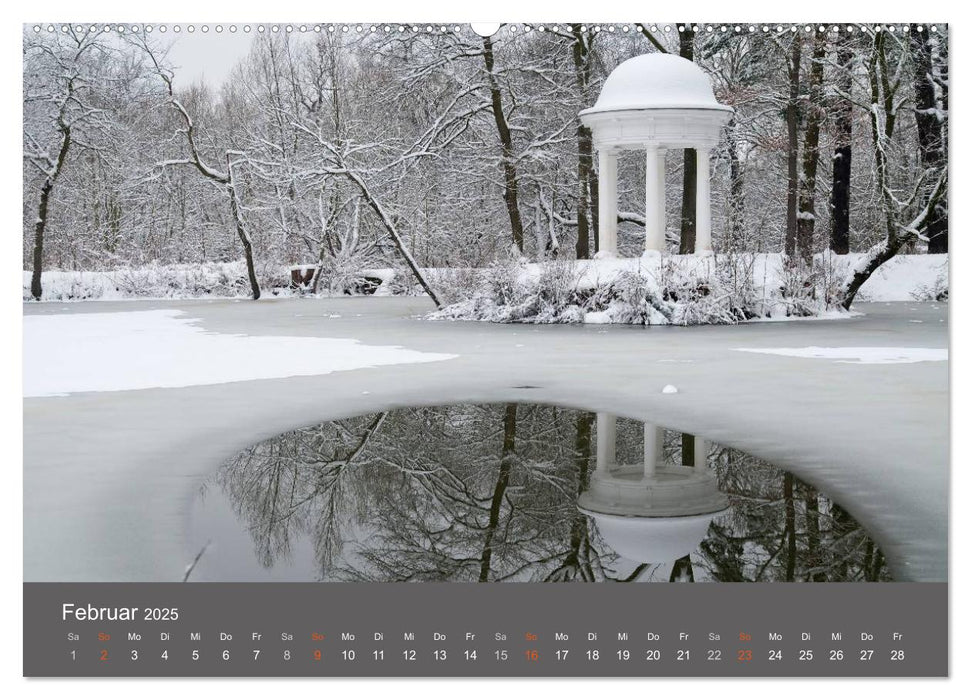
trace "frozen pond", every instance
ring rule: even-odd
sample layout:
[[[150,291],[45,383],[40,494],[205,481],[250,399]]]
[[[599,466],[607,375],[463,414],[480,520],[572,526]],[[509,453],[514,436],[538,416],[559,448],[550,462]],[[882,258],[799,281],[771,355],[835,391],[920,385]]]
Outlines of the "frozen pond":
[[[200,488],[240,451],[296,428],[408,407],[480,404],[535,403],[616,414],[705,437],[720,448],[732,448],[789,473],[844,508],[879,545],[894,580],[947,580],[949,429],[947,303],[859,304],[860,317],[840,320],[681,328],[524,326],[422,321],[429,302],[420,298],[270,299],[259,300],[25,304],[27,320],[44,315],[44,323],[25,323],[25,355],[35,358],[39,341],[48,347],[25,367],[24,428],[24,580],[180,581],[194,554]],[[229,509],[228,523],[241,535],[240,551],[249,555],[254,546]],[[114,347],[146,347],[136,372],[129,354],[115,352]],[[65,362],[75,365],[70,386],[57,379]],[[215,562],[216,547],[199,561]]]
[[[678,492],[661,515],[624,518],[634,531],[633,554],[618,556],[610,525],[578,510],[579,494],[589,493],[601,441],[595,412],[526,403],[407,408],[325,423],[289,432],[248,448],[227,461],[204,485],[192,510],[187,560],[199,559],[189,574],[192,581],[609,581],[838,581],[891,580],[879,547],[845,509],[791,474],[741,452],[670,431],[660,432],[658,463],[712,472],[710,507],[693,504],[688,493]],[[641,467],[645,452],[643,422],[617,419],[612,464]],[[696,468],[697,449],[703,449],[707,458]],[[659,559],[643,563],[627,557]]]

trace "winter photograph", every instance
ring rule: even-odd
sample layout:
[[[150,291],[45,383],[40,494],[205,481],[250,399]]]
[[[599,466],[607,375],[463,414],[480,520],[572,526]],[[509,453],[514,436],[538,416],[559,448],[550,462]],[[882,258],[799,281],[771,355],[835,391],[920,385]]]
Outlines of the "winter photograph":
[[[630,24],[24,24],[22,254],[24,579],[28,582],[570,582],[947,582],[949,501],[948,25],[940,24]]]

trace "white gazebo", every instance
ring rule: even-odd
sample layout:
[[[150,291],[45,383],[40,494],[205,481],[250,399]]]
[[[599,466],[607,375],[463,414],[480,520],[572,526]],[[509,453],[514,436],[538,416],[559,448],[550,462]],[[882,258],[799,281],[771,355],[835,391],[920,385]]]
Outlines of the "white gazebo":
[[[616,463],[616,415],[597,413],[597,463],[588,488],[578,498],[578,509],[593,519],[607,544],[618,554],[633,561],[658,564],[673,561],[694,551],[705,537],[713,519],[726,513],[728,500],[720,491],[714,474],[707,466],[708,441],[695,437],[695,461],[693,466],[666,465],[663,458],[663,428],[649,423],[644,423],[644,458],[642,464],[625,465]]]
[[[709,164],[710,150],[718,143],[722,127],[731,119],[733,109],[716,102],[708,75],[693,62],[673,54],[653,53],[634,57],[620,64],[607,78],[595,105],[580,112],[581,122],[591,130],[594,147],[598,155],[599,177],[599,256],[617,256],[617,155],[620,150],[646,150],[646,168],[645,252],[662,252],[665,244],[665,150],[692,148],[697,151],[696,253],[711,253],[710,169]]]

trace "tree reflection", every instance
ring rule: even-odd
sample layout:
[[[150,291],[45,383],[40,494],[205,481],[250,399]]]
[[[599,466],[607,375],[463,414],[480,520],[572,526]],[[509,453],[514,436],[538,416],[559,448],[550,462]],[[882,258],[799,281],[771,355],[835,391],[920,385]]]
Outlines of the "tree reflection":
[[[713,446],[708,459],[732,505],[730,513],[714,521],[699,549],[674,562],[628,562],[612,552],[575,504],[594,467],[595,413],[533,404],[504,404],[409,408],[332,422],[288,432],[242,451],[220,469],[216,479],[241,524],[248,528],[259,564],[269,568],[292,557],[294,541],[307,537],[313,544],[314,568],[320,580],[379,581],[781,581],[845,581],[889,579],[881,551],[847,513],[819,492],[784,472],[736,450]],[[643,423],[620,418],[617,422],[617,458],[622,464],[643,461]],[[667,460],[691,464],[694,439],[669,432],[664,447]]]

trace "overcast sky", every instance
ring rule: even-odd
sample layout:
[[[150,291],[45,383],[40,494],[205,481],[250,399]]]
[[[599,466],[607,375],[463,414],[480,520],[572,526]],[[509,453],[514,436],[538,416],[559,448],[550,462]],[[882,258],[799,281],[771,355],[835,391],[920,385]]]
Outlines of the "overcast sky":
[[[164,42],[173,42],[169,54],[169,59],[175,68],[175,84],[181,88],[200,80],[207,82],[214,90],[218,90],[228,77],[233,66],[248,54],[253,38],[253,33],[244,33],[240,31],[232,33],[225,29],[220,33],[215,33],[212,29],[207,33],[203,33],[198,30],[190,34],[184,30],[177,35],[170,30],[166,33]]]

